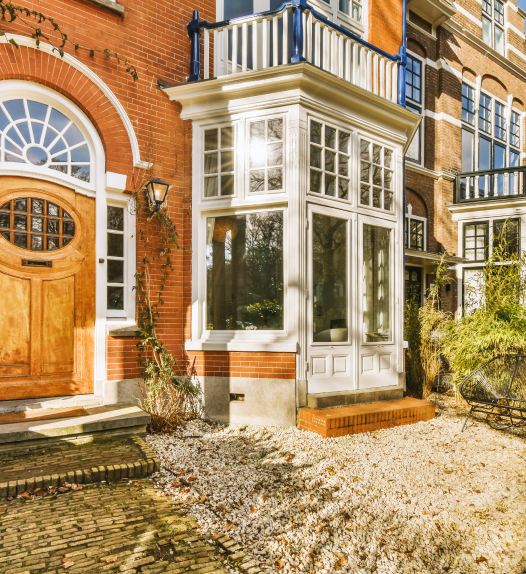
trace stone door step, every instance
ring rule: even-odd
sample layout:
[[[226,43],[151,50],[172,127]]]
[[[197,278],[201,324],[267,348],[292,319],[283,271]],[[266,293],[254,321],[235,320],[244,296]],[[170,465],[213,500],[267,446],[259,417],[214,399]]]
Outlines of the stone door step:
[[[150,415],[134,405],[106,405],[98,407],[86,408],[86,415],[67,418],[48,419],[41,421],[27,421],[0,425],[0,451],[16,448],[37,447],[45,442],[53,442],[61,440],[80,441],[107,439],[116,436],[143,435],[146,433],[146,426],[150,420]]]
[[[73,407],[69,408],[39,409],[9,412],[0,414],[0,425],[9,424],[23,422],[34,422],[42,420],[64,418],[82,416],[86,416],[89,414],[83,407]]]
[[[94,407],[104,405],[104,397],[88,393],[88,395],[78,395],[55,397],[48,397],[31,399],[27,399],[0,401],[0,413],[18,412],[41,409],[72,408],[73,407]]]
[[[326,438],[337,437],[395,427],[433,419],[435,415],[435,404],[431,402],[407,397],[400,400],[393,400],[360,405],[323,409],[301,408],[298,418],[298,427],[303,430],[307,430],[315,432]]]

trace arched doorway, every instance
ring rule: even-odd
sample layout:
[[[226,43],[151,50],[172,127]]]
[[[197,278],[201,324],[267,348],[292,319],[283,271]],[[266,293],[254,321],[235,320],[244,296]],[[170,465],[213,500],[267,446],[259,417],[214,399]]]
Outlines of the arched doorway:
[[[0,400],[7,400],[92,393],[94,389],[95,361],[96,282],[95,254],[96,234],[97,151],[103,149],[99,142],[93,142],[94,128],[73,104],[52,91],[30,83],[6,81],[0,88],[0,291],[3,295],[0,310]]]

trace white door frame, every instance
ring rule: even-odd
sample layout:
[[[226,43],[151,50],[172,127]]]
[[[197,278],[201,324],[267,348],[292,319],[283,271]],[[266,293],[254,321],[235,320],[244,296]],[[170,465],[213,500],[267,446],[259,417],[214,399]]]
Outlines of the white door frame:
[[[353,311],[356,307],[356,289],[353,284],[356,276],[356,254],[357,250],[352,247],[356,245],[356,215],[352,212],[332,207],[328,207],[313,203],[308,203],[307,255],[308,259],[307,266],[308,295],[307,302],[307,343],[308,365],[308,394],[341,391],[349,391],[356,388],[355,361],[355,347],[356,317]],[[314,343],[313,338],[314,310],[313,275],[313,217],[314,213],[346,220],[347,238],[347,266],[346,273],[348,342],[343,343]]]

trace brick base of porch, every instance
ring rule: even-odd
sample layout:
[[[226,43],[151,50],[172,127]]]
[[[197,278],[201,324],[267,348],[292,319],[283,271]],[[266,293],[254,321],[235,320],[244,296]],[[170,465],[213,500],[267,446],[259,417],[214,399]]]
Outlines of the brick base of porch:
[[[301,408],[298,417],[298,428],[315,432],[326,438],[369,432],[430,420],[435,417],[435,404],[428,401],[407,397],[403,399],[359,405],[321,409]]]

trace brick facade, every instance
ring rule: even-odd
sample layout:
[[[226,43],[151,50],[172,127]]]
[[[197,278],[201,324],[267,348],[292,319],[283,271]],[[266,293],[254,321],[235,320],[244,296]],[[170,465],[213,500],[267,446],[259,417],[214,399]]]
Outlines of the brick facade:
[[[295,353],[247,352],[219,352],[215,351],[199,352],[189,352],[190,365],[197,376],[210,376],[244,378],[281,379],[296,379]]]
[[[423,108],[428,111],[423,120],[424,135],[422,168],[416,167],[408,161],[406,173],[407,203],[411,203],[415,215],[427,218],[427,251],[438,252],[446,251],[452,255],[462,256],[458,248],[458,224],[453,221],[448,206],[454,199],[454,176],[462,171],[461,152],[462,82],[464,78],[476,84],[478,78],[483,90],[507,102],[510,95],[513,95],[513,106],[522,111],[524,107],[524,94],[526,87],[526,47],[524,35],[520,38],[512,28],[506,28],[506,41],[525,56],[521,58],[510,49],[506,49],[506,56],[500,56],[482,43],[482,28],[465,15],[464,10],[481,22],[482,16],[482,5],[474,0],[461,0],[457,5],[457,12],[451,19],[433,31],[429,23],[410,11],[409,16],[407,45],[410,53],[421,58],[424,64],[424,95]],[[508,3],[504,19],[519,30],[524,30],[524,17]],[[457,307],[457,286],[454,282],[444,297],[444,306],[453,312]],[[432,282],[433,276],[429,275],[425,282],[426,287]],[[477,39],[482,45],[477,45],[473,38]],[[524,151],[524,137],[521,150]]]

